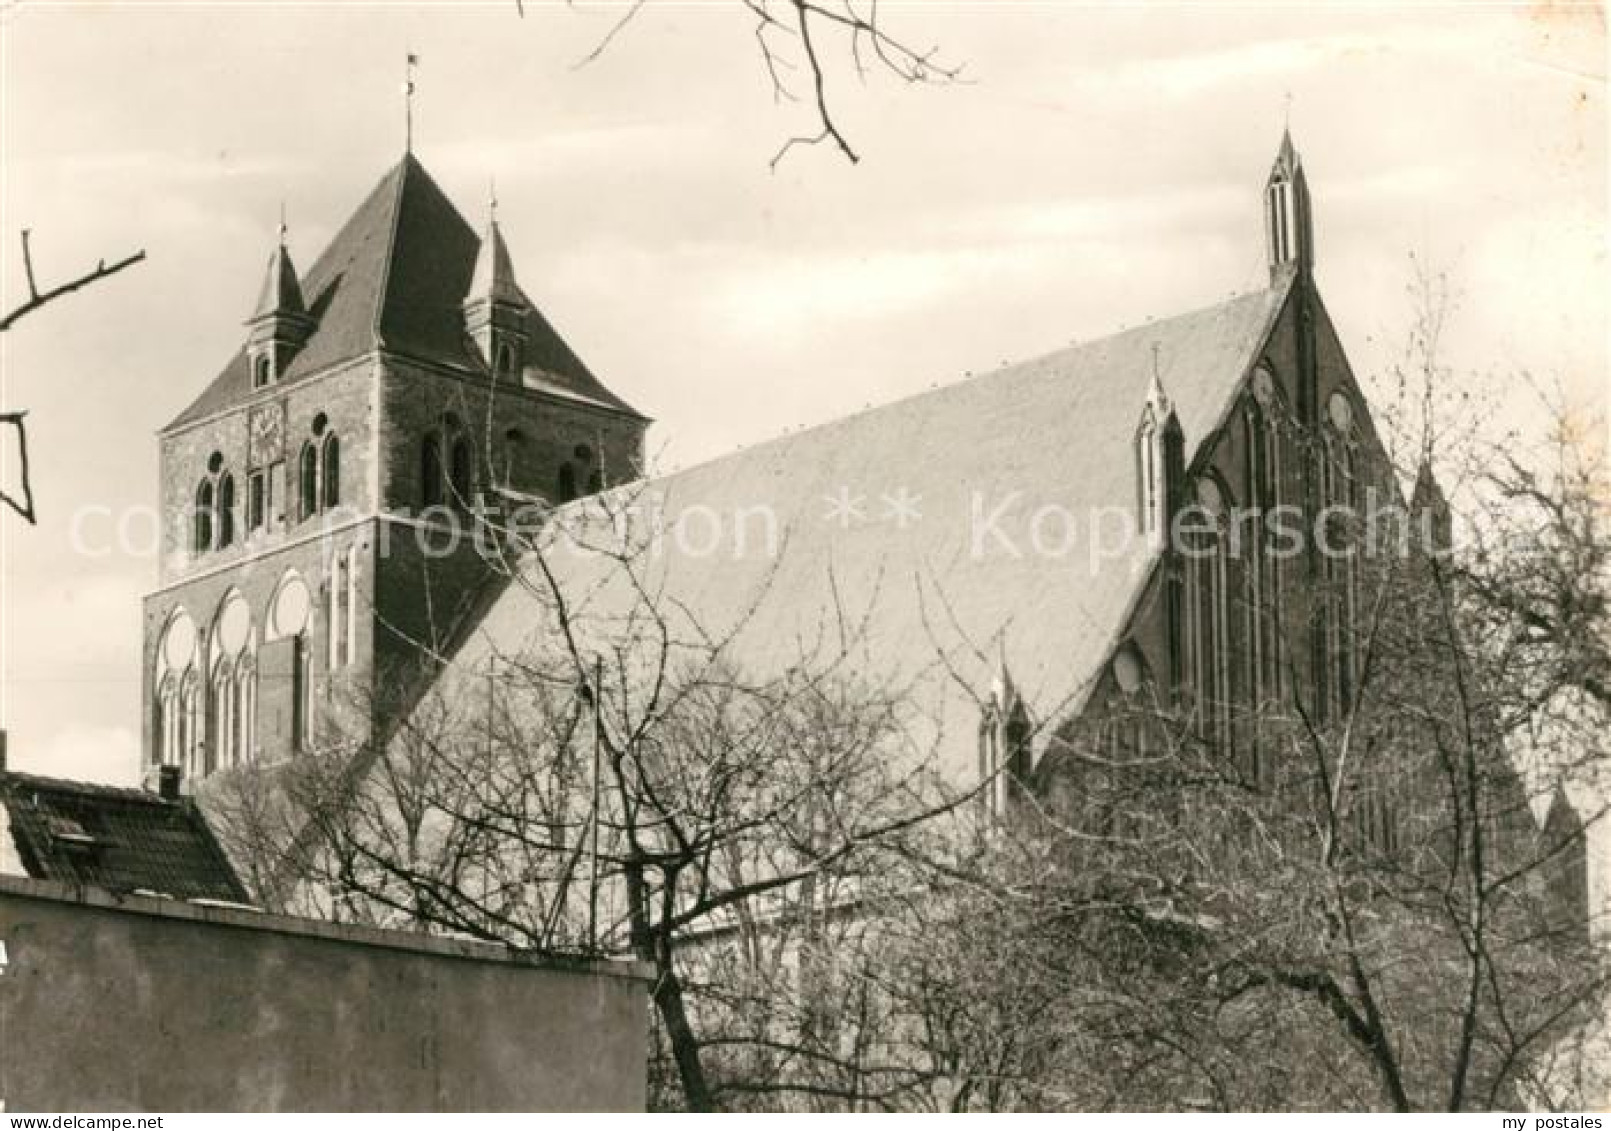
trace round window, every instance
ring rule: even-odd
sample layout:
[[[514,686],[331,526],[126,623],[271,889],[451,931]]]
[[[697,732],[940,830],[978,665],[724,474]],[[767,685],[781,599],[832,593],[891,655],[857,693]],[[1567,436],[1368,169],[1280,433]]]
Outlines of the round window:
[[[1262,366],[1254,372],[1252,380],[1252,388],[1255,397],[1261,405],[1268,405],[1274,400],[1276,392],[1276,383],[1273,375],[1268,368]]]
[[[181,610],[172,618],[165,635],[162,647],[162,656],[168,668],[177,671],[183,671],[194,659],[197,641],[194,623],[186,612]]]
[[[238,594],[229,598],[219,614],[215,637],[218,648],[224,655],[237,656],[246,646],[251,627],[250,611],[245,601]]]
[[[1346,434],[1351,431],[1353,414],[1352,402],[1346,395],[1340,392],[1335,392],[1330,398],[1328,404],[1328,414],[1332,425],[1338,432]]]
[[[1122,692],[1130,695],[1142,685],[1144,668],[1139,655],[1133,647],[1127,645],[1119,650],[1113,661],[1113,672],[1116,683]]]
[[[310,593],[305,583],[298,575],[287,578],[277,593],[272,613],[272,627],[277,638],[291,637],[302,633],[307,628],[311,606]]]

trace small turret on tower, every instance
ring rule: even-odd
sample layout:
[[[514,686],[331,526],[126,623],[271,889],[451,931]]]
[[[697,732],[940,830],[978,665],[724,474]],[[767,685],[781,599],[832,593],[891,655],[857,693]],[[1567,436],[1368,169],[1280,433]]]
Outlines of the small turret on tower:
[[[984,794],[986,813],[996,819],[1006,816],[1016,790],[1027,782],[1030,766],[1029,738],[1032,729],[1027,707],[1015,684],[1008,667],[1003,638],[988,697],[983,705],[980,724],[980,776],[988,783]]]
[[[468,293],[463,305],[466,330],[490,369],[499,378],[516,377],[525,365],[525,300],[516,282],[511,258],[498,225],[495,198],[490,201],[487,229],[479,248]]]
[[[286,245],[286,226],[282,217],[279,232],[279,241],[269,260],[267,271],[253,315],[246,323],[248,330],[248,353],[253,389],[262,388],[280,379],[295,353],[306,341],[314,325],[314,320],[308,315],[297,274]]]
[[[1265,192],[1266,231],[1269,265],[1272,283],[1284,269],[1294,268],[1306,274],[1312,271],[1314,261],[1311,202],[1301,159],[1294,146],[1289,131],[1284,131],[1280,148],[1269,177]]]

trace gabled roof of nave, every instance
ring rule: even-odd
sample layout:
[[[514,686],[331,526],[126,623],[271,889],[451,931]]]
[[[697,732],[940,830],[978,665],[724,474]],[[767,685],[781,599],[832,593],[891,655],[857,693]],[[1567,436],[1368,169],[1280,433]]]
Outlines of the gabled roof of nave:
[[[724,518],[727,539],[720,554],[701,558],[680,554],[674,538],[644,564],[647,586],[664,609],[718,638],[740,626],[730,656],[756,673],[790,663],[837,630],[840,601],[845,621],[862,627],[863,671],[877,671],[936,698],[917,706],[936,721],[949,765],[974,757],[978,716],[950,672],[984,696],[1002,654],[1022,695],[1041,721],[1076,707],[1124,628],[1159,555],[1137,535],[1122,553],[1091,564],[1084,522],[1100,514],[1110,538],[1137,515],[1134,440],[1157,371],[1182,428],[1188,465],[1205,438],[1220,427],[1286,303],[1295,275],[1285,271],[1271,288],[1064,350],[768,442],[614,494],[651,493],[669,528],[691,507],[711,508]],[[509,654],[550,630],[529,594],[515,585],[493,603],[455,661],[468,672],[483,665],[490,650]],[[581,620],[608,624],[631,604],[602,554],[559,550],[549,558]],[[732,552],[733,515],[758,505],[771,507],[779,520],[781,550],[775,561],[755,548],[740,557]],[[1064,508],[1081,524],[1074,550],[1064,557],[1042,556],[1029,544],[1029,517],[1047,505]],[[1002,523],[1023,554],[1016,558],[986,537],[983,557],[972,553],[976,500],[983,515],[1011,503]],[[866,519],[843,526],[829,517],[830,502],[843,490],[860,501]],[[901,526],[886,499],[905,491],[922,516]],[[1047,543],[1056,543],[1063,528],[1056,519],[1046,525]],[[764,541],[751,525],[752,547]]]
[[[477,369],[484,366],[465,333],[462,304],[469,295],[481,240],[411,152],[382,178],[301,280],[300,293],[316,326],[275,387],[279,388],[380,348],[423,361]],[[605,387],[522,292],[526,310],[526,362],[539,389],[635,414],[635,410]],[[243,331],[242,347],[206,389],[166,427],[168,431],[218,413],[253,397]]]

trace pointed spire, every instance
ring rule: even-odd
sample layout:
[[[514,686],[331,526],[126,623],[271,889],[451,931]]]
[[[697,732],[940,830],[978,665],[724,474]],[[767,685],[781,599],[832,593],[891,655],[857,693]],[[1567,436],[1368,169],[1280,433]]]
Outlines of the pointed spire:
[[[1301,158],[1293,142],[1289,129],[1284,129],[1279,149],[1268,178],[1265,190],[1265,229],[1271,278],[1273,284],[1289,266],[1294,266],[1306,277],[1314,263],[1311,203]]]
[[[1152,345],[1152,368],[1147,397],[1148,404],[1153,410],[1156,418],[1160,421],[1171,413],[1172,407],[1168,396],[1161,379],[1160,352],[1161,346],[1155,341]]]
[[[416,89],[415,76],[415,69],[418,63],[418,56],[411,49],[405,52],[405,81],[403,85],[403,92],[405,103],[405,154],[412,154],[413,122],[413,102]]]
[[[485,236],[481,242],[476,259],[466,303],[486,301],[520,305],[522,301],[508,250],[500,231],[496,216],[497,201],[494,194],[489,203],[489,217]]]
[[[278,243],[271,255],[262,287],[252,317],[252,321],[286,315],[300,318],[307,314],[297,274],[286,245],[286,229],[282,215]]]
[[[995,673],[991,686],[991,694],[992,700],[1002,715],[1008,715],[1021,700],[1007,664],[1005,648],[1005,633],[998,639],[998,653]]]
[[[1301,169],[1301,158],[1292,140],[1289,128],[1284,128],[1281,142],[1276,159],[1272,166],[1272,179],[1281,176],[1289,178]]]

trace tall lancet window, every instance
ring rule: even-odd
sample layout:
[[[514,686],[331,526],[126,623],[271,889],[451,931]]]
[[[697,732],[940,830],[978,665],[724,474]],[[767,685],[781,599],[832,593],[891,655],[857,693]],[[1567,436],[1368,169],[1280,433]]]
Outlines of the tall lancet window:
[[[210,684],[208,708],[211,736],[204,769],[208,775],[236,761],[234,742],[237,731],[234,720],[234,677],[232,661],[226,657],[217,664]]]
[[[310,440],[303,444],[299,458],[299,507],[301,518],[305,520],[315,515],[319,508],[319,485],[318,454],[314,442]]]
[[[980,725],[979,770],[984,788],[980,798],[986,816],[1005,817],[1016,787],[1028,780],[1030,768],[1030,742],[1032,727],[1027,708],[1002,660],[983,708]]]
[[[1272,263],[1279,265],[1295,259],[1294,249],[1297,236],[1292,183],[1285,175],[1278,175],[1268,184],[1267,197],[1268,234]]]
[[[1158,444],[1157,423],[1151,406],[1145,412],[1136,437],[1136,468],[1138,495],[1137,501],[1140,532],[1149,539],[1156,538],[1161,527],[1161,474]]]
[[[191,668],[186,672],[181,684],[180,695],[180,708],[182,723],[180,762],[186,778],[193,780],[201,773],[205,736],[203,732],[203,708],[200,682],[195,669]]]
[[[1135,459],[1137,486],[1138,529],[1151,545],[1160,545],[1170,520],[1171,495],[1175,472],[1171,445],[1179,439],[1179,425],[1161,381],[1159,370],[1159,346],[1153,346],[1153,371],[1135,440]]]
[[[337,435],[333,431],[325,436],[322,448],[322,507],[327,510],[336,508],[340,503],[341,483],[340,454],[340,443]]]
[[[1357,684],[1358,662],[1356,639],[1359,593],[1359,548],[1356,541],[1360,518],[1356,460],[1356,438],[1351,400],[1340,391],[1329,398],[1322,454],[1321,480],[1323,489],[1325,542],[1321,547],[1327,589],[1324,622],[1324,636],[1330,671],[1330,689],[1335,707],[1344,714],[1351,708]]]
[[[1282,455],[1280,421],[1284,413],[1273,373],[1262,365],[1252,374],[1251,394],[1244,406],[1246,473],[1250,517],[1246,575],[1248,663],[1250,699],[1255,708],[1266,707],[1280,697],[1282,684],[1281,560],[1273,541],[1283,528]]]
[[[1196,512],[1183,532],[1187,572],[1184,619],[1187,666],[1198,734],[1228,753],[1231,747],[1230,720],[1232,686],[1228,591],[1228,540],[1229,500],[1221,485],[1209,478],[1198,483]]]
[[[193,550],[198,553],[213,549],[214,487],[212,480],[208,478],[203,480],[198,486],[195,498],[195,506],[193,514]]]

